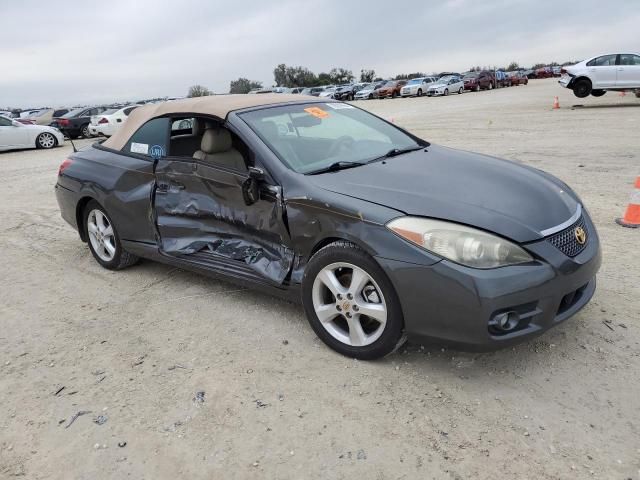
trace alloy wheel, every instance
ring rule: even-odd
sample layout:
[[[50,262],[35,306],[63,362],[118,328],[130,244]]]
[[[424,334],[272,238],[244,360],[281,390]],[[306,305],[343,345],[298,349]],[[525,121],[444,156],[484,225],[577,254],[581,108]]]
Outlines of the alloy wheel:
[[[113,228],[107,216],[100,209],[92,209],[87,218],[87,229],[93,250],[100,259],[106,262],[112,261],[116,253],[116,241]]]
[[[51,148],[55,146],[56,140],[54,136],[50,133],[44,132],[45,133],[41,133],[38,137],[38,143],[40,147],[46,149]]]
[[[370,345],[380,338],[385,329],[387,318],[387,304],[380,288],[370,275],[363,269],[352,264],[340,262],[327,265],[317,274],[312,289],[312,301],[315,312],[322,326],[332,337],[344,344],[357,347]]]

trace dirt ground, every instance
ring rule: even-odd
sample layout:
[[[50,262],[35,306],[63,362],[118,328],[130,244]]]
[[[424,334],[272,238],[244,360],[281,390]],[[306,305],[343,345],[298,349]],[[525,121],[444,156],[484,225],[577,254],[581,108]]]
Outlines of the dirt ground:
[[[359,362],[339,356],[318,342],[299,307],[258,293],[147,261],[120,273],[101,269],[73,230],[60,218],[53,190],[58,165],[72,149],[69,144],[51,151],[25,151],[0,154],[0,176],[3,181],[0,221],[0,477],[37,479],[170,478],[210,479],[263,478],[294,479],[477,479],[481,478],[576,479],[640,479],[640,230],[623,229],[613,221],[624,212],[635,177],[640,173],[640,99],[614,94],[579,100],[552,80],[539,80],[526,86],[438,98],[400,99],[357,103],[436,143],[505,157],[549,171],[574,187],[593,216],[602,241],[603,263],[594,300],[577,316],[539,338],[512,349],[482,354],[461,353],[434,346],[411,345],[380,362]],[[550,109],[557,94],[562,109]],[[75,414],[88,411],[70,424]]]

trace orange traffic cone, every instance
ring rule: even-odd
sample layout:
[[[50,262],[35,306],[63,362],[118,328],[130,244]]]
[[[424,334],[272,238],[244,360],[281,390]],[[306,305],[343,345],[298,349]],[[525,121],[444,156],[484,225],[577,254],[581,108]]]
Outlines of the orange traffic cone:
[[[623,218],[617,218],[615,222],[622,226],[632,228],[640,228],[640,176],[637,176],[635,183],[635,189],[632,194]]]
[[[555,96],[554,99],[553,105],[553,109],[559,109],[560,107],[558,96]]]

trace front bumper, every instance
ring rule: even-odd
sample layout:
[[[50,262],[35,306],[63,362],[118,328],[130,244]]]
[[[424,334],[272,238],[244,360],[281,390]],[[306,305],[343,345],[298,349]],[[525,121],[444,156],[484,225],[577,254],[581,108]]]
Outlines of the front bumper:
[[[444,260],[430,266],[417,265],[384,258],[376,257],[394,285],[402,306],[407,335],[415,340],[437,341],[447,343],[464,350],[493,350],[509,346],[537,336],[573,316],[588,303],[595,291],[596,275],[601,263],[600,245],[595,228],[585,214],[590,237],[587,247],[574,258],[567,257],[545,239],[524,246],[537,258],[531,264],[511,266],[488,270],[473,269]],[[500,314],[506,312],[517,312],[521,319],[518,328],[508,333],[497,333],[491,324]]]

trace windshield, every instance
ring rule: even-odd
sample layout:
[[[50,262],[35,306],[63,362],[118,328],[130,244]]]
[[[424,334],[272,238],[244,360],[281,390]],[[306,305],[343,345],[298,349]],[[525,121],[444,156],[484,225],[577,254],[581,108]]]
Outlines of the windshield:
[[[469,73],[464,76],[463,79],[471,79],[479,77],[477,73]]]
[[[422,78],[414,78],[416,79],[409,80],[408,85],[420,84],[425,80]]]
[[[67,113],[62,116],[61,118],[71,118],[75,116],[84,111],[84,108],[76,108],[78,109],[73,109]]]
[[[337,162],[365,162],[383,156],[393,149],[403,149],[421,146],[418,142],[394,126],[371,114],[347,104],[335,102],[336,103],[313,103],[289,105],[250,111],[239,116],[255,131],[278,157],[290,168],[299,173],[307,173],[322,169]]]
[[[438,83],[446,83],[455,77],[449,76],[444,76],[439,79]]]

